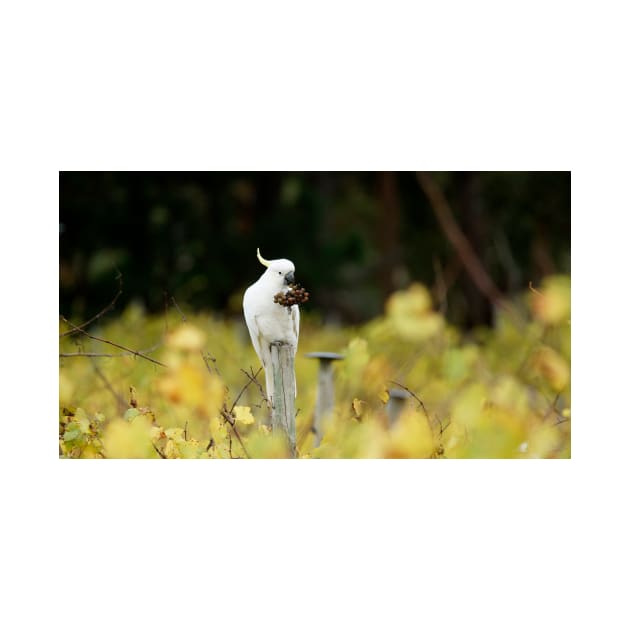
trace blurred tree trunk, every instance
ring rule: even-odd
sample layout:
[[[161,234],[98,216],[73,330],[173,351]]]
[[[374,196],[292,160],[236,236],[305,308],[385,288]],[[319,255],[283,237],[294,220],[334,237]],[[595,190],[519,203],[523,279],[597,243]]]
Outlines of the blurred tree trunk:
[[[400,264],[401,259],[400,242],[400,227],[401,217],[398,185],[396,174],[392,172],[383,172],[378,174],[377,189],[378,187],[379,211],[376,223],[375,241],[381,254],[381,258],[377,273],[379,285],[385,298],[397,288],[395,280],[395,273]]]
[[[538,222],[535,229],[535,232],[531,247],[531,254],[535,267],[536,272],[540,274],[540,278],[550,275],[555,273],[556,269],[550,249],[549,241],[547,231],[545,227],[542,223]]]
[[[483,208],[480,172],[455,172],[454,177],[456,196],[456,205],[458,209],[462,228],[482,264],[487,265],[486,253],[490,247],[487,217]],[[465,326],[473,326],[481,324],[491,324],[493,310],[492,305],[488,298],[482,294],[470,277],[464,276],[462,286],[467,305]]]

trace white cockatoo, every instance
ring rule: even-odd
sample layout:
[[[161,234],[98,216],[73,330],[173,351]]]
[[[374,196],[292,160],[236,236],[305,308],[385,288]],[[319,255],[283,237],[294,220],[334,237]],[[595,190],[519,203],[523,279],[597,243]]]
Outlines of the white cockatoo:
[[[252,343],[265,371],[267,396],[271,403],[273,396],[273,380],[270,343],[281,342],[291,345],[294,357],[297,350],[300,318],[299,307],[295,304],[288,308],[274,302],[274,296],[280,292],[286,293],[294,281],[295,268],[293,263],[288,259],[265,260],[257,249],[258,261],[267,268],[260,278],[246,290],[243,299],[243,310]]]

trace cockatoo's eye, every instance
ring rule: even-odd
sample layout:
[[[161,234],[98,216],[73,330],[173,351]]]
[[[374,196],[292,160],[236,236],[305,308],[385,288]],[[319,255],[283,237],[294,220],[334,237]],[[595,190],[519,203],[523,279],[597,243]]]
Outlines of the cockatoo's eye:
[[[280,276],[281,274],[282,276],[282,272],[278,272]]]

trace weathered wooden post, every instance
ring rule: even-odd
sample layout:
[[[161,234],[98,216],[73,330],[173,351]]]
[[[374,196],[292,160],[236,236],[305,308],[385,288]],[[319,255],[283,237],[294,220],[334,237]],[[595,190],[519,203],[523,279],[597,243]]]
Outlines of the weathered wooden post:
[[[325,416],[333,410],[334,406],[334,386],[332,361],[344,359],[344,355],[328,352],[314,352],[305,355],[306,357],[319,359],[318,387],[313,428],[315,439],[314,443],[315,447],[320,445],[322,434],[322,422]]]
[[[273,375],[273,388],[274,386],[272,413],[272,432],[280,431],[285,435],[288,443],[290,455],[293,459],[297,455],[296,442],[295,413],[295,375],[293,350],[290,345],[275,341],[271,346],[271,356]]]
[[[389,392],[389,399],[386,406],[386,410],[388,417],[390,427],[394,424],[400,415],[407,401],[410,397],[410,395],[407,391],[400,389],[391,389]]]

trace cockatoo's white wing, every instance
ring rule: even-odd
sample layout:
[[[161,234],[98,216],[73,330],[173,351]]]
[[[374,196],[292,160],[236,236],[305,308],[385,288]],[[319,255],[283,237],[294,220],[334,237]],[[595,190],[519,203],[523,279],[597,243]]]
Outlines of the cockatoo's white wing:
[[[249,301],[246,293],[244,298],[243,305],[244,314],[247,326],[253,346],[259,358],[262,362],[262,340],[260,336],[260,331],[256,319],[255,314]]]
[[[252,343],[265,372],[266,384],[268,395],[271,399],[272,385],[272,378],[270,349],[267,341],[265,341],[264,336],[258,324],[256,312],[256,294],[252,292],[248,289],[244,295],[243,304],[244,315]]]
[[[293,330],[295,334],[296,344],[294,348],[294,356],[297,349],[297,341],[299,337],[300,315],[299,307],[297,305],[293,305],[291,309],[292,321],[293,326]]]

